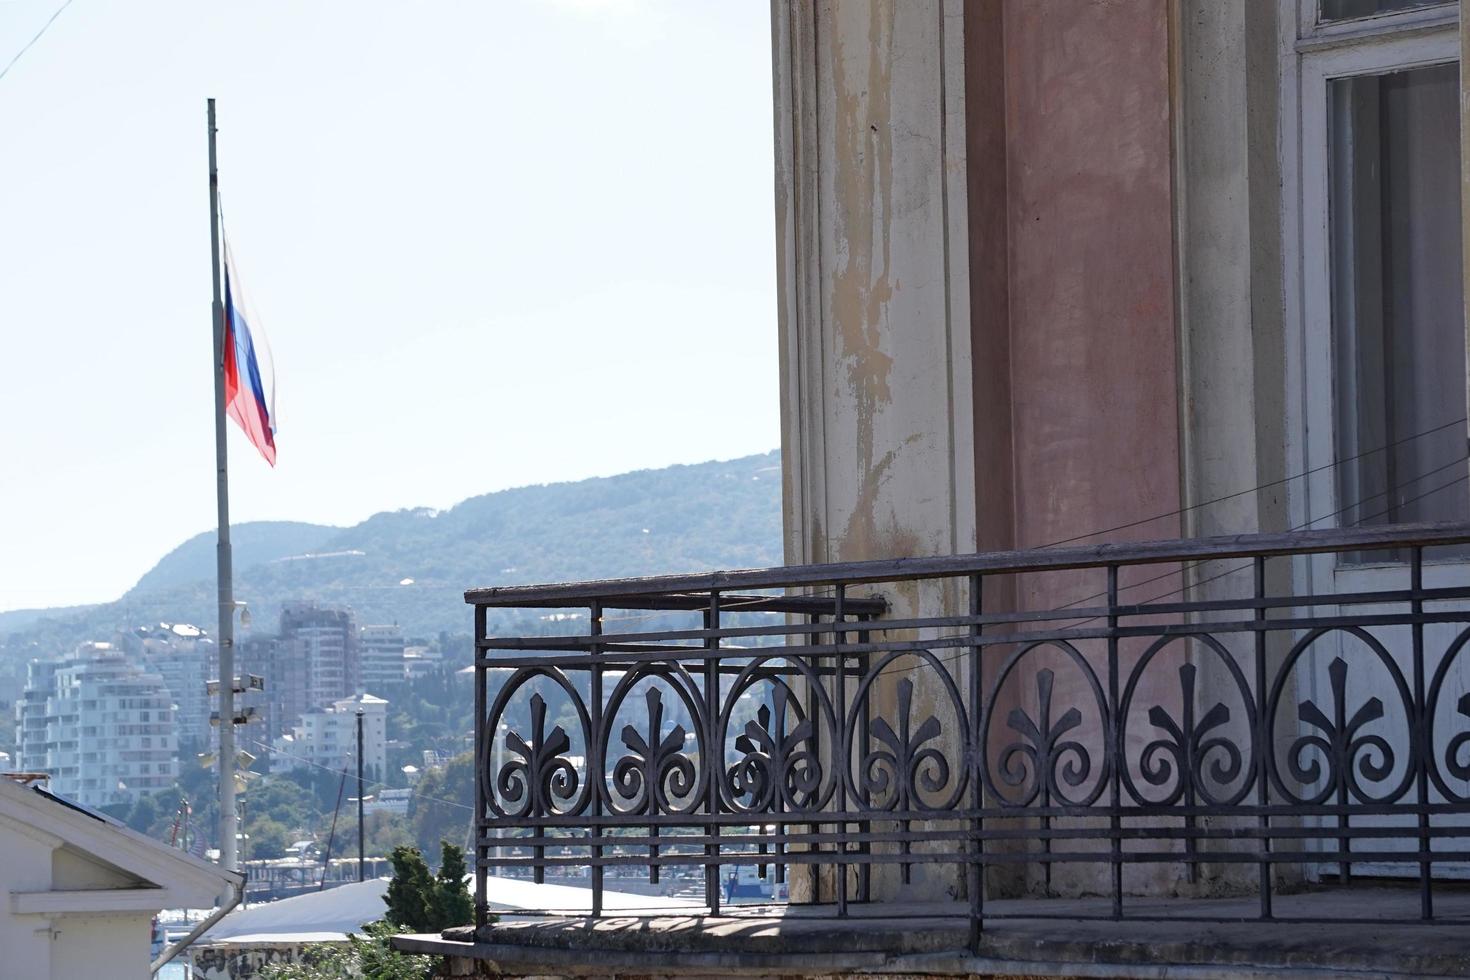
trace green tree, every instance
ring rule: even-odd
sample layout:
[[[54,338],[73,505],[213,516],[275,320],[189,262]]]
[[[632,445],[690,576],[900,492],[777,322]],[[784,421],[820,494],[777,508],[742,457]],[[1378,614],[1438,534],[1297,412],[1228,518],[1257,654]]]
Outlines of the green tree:
[[[409,846],[400,846],[393,849],[390,859],[394,872],[384,899],[387,906],[387,919],[412,931],[420,932],[429,930],[429,901],[433,886],[433,879],[420,851]]]
[[[441,841],[441,863],[434,882],[434,887],[428,903],[434,931],[442,932],[445,928],[472,924],[474,915],[474,905],[466,881],[466,866],[464,850],[447,841]]]
[[[272,859],[284,857],[288,846],[291,842],[288,838],[289,830],[285,825],[269,817],[251,820],[245,831],[248,837],[248,857],[253,860],[258,859]]]
[[[404,846],[395,848],[390,858],[395,872],[384,898],[388,920],[415,932],[439,933],[450,927],[470,924],[473,920],[473,905],[465,879],[466,865],[463,850],[445,840],[441,845],[441,860],[438,875],[431,875],[422,855],[417,849]]]

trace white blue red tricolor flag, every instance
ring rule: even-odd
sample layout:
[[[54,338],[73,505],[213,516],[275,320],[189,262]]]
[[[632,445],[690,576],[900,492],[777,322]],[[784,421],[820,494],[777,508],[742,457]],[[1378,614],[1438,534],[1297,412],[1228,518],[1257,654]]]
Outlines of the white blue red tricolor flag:
[[[227,412],[241,427],[249,439],[272,467],[276,459],[275,436],[277,424],[273,359],[267,338],[245,303],[229,250],[226,243],[224,278],[224,320],[225,328],[224,357],[225,400]]]

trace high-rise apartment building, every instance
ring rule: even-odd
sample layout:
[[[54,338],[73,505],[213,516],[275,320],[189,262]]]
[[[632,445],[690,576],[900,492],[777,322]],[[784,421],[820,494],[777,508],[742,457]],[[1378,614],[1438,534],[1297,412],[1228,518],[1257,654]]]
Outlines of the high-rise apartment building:
[[[360,686],[360,671],[358,631],[351,609],[322,607],[312,603],[288,603],[283,608],[280,621],[280,640],[286,647],[285,655],[300,661],[306,709],[325,708],[338,700],[356,695]]]
[[[200,749],[211,740],[210,717],[212,706],[207,689],[209,681],[216,679],[218,658],[215,641],[201,628],[186,624],[160,623],[156,625],[136,628],[122,637],[124,648],[150,671],[159,675],[173,700],[178,741],[181,748],[192,751]]]
[[[25,769],[49,772],[51,791],[92,806],[123,802],[172,786],[178,772],[175,716],[171,694],[162,677],[133,663],[113,643],[84,643],[62,661],[33,663],[20,714],[21,760]]]
[[[275,636],[259,635],[237,640],[237,668],[240,673],[260,676],[264,682],[264,693],[251,699],[259,713],[264,733],[262,737],[267,741],[292,728],[307,709],[306,663],[293,654],[292,645]],[[257,755],[259,746],[251,744],[244,747]]]
[[[359,691],[375,691],[382,693],[405,682],[405,640],[401,629],[396,625],[371,625],[360,628],[359,636],[360,678]]]

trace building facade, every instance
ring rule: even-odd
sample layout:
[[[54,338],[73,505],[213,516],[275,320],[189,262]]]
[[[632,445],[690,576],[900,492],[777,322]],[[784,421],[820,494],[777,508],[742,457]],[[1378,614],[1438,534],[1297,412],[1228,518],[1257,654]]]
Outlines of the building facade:
[[[338,700],[358,693],[361,676],[358,629],[351,609],[318,606],[314,603],[288,603],[283,608],[280,620],[279,639],[286,649],[285,655],[300,663],[304,676],[304,700],[306,709],[325,708]]]
[[[363,762],[366,779],[381,782],[387,772],[386,729],[388,701],[366,693],[338,701],[324,709],[306,711],[291,733],[278,737],[273,742],[272,770],[277,772],[305,766],[355,773],[357,761],[357,715],[360,709],[363,716]]]
[[[161,676],[138,666],[109,642],[84,643],[62,661],[33,664],[30,683],[20,708],[21,756],[25,769],[49,773],[51,791],[89,806],[123,803],[172,786],[178,774],[177,739],[173,700]]]
[[[358,694],[364,691],[387,692],[393,687],[404,683],[406,678],[405,639],[401,629],[396,625],[370,625],[361,627],[359,634],[360,677]]]
[[[153,976],[160,964],[151,962],[152,921],[164,909],[207,908],[217,903],[238,901],[244,881],[240,874],[227,871],[37,789],[0,778],[0,892],[0,948],[5,952],[0,974],[32,980],[73,980],[86,977],[141,978]]]
[[[122,637],[122,648],[137,656],[150,671],[159,675],[173,700],[178,743],[185,754],[201,750],[210,740],[211,699],[208,694],[208,683],[217,678],[218,656],[214,640],[203,629],[187,624],[161,623],[151,627],[140,627]]]
[[[786,553],[789,564],[930,555],[1466,518],[1466,403],[1459,4],[1318,0],[1225,4],[1204,1],[1042,4],[1014,1],[874,3],[774,4],[778,230]],[[1409,585],[1408,553],[1304,556],[1270,571],[1288,586],[1350,594]],[[1250,588],[1249,573],[1206,562],[1165,573],[1123,570],[1120,592],[1140,601],[1171,595],[1224,600]],[[1079,573],[988,583],[984,608],[1019,615],[1085,603],[1105,586],[1100,578]],[[963,592],[885,592],[898,616],[965,608]],[[1459,550],[1430,552],[1425,577],[1447,585],[1470,577]],[[1332,656],[1319,656],[1300,683],[1326,690]],[[1084,678],[1056,671],[1055,692],[1080,697]],[[1407,633],[1390,655],[1409,663]],[[1440,650],[1454,637],[1430,631]],[[1220,692],[1203,688],[1202,709]]]

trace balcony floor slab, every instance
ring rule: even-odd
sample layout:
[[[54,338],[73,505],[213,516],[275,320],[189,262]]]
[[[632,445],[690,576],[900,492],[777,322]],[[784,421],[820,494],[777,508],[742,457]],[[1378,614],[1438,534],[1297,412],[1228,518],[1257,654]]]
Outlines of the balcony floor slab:
[[[1418,892],[1412,888],[1353,886],[1276,897],[1275,914],[1298,921],[1259,922],[1256,899],[1127,899],[1128,921],[1105,920],[1108,899],[995,900],[987,903],[987,924],[977,951],[968,950],[966,907],[959,903],[879,903],[850,906],[849,918],[834,918],[832,906],[743,906],[714,917],[698,910],[687,915],[623,913],[595,920],[579,914],[509,919],[490,925],[476,941],[470,929],[450,930],[444,936],[406,936],[394,941],[402,949],[450,956],[451,976],[542,977],[1042,977],[1126,977],[1200,980],[1247,977],[1321,977],[1390,978],[1470,976],[1470,891],[1447,887],[1435,893],[1436,923],[1398,922],[1418,915]]]

